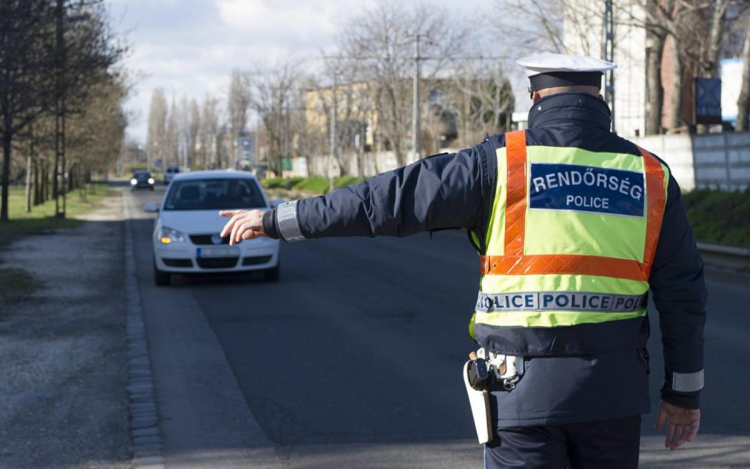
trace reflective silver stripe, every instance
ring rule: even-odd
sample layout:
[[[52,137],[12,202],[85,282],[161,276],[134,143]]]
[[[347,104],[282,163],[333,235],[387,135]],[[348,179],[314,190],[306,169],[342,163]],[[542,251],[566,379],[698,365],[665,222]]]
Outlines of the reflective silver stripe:
[[[587,292],[550,291],[552,292],[522,292],[491,294],[479,291],[476,307],[476,311],[489,312],[535,311],[584,311],[607,312],[631,312],[646,308],[647,295],[623,295]]]
[[[701,371],[690,373],[684,373],[672,372],[672,390],[678,392],[696,392],[702,390],[704,386],[704,370],[699,370]]]
[[[297,215],[297,205],[298,201],[295,201],[283,203],[277,207],[276,215],[279,232],[282,238],[288,242],[295,242],[305,239],[300,230]]]

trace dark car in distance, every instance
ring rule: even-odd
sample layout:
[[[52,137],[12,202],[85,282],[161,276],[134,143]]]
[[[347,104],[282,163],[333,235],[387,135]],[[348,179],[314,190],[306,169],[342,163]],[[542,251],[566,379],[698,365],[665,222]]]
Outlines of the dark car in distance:
[[[134,172],[130,182],[131,186],[131,191],[137,189],[149,189],[153,191],[155,182],[150,172],[146,170],[138,170]]]

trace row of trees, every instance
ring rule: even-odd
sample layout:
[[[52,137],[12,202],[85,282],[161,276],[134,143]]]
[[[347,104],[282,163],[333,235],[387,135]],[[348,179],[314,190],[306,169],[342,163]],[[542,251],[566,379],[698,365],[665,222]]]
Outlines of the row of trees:
[[[287,57],[274,64],[233,71],[227,93],[221,100],[207,95],[201,104],[183,98],[170,104],[160,89],[154,92],[149,118],[149,134],[146,150],[149,158],[201,167],[224,167],[232,164],[236,137],[248,131],[249,116],[254,117],[257,154],[279,174],[283,157],[329,155],[334,163],[355,154],[361,173],[364,159],[378,151],[392,151],[399,166],[408,162],[414,139],[414,76],[418,74],[420,86],[418,113],[421,124],[417,133],[422,155],[437,152],[448,143],[453,147],[474,145],[485,134],[508,130],[515,101],[504,67],[514,67],[513,58],[543,50],[599,56],[604,48],[604,0],[496,0],[494,11],[499,14],[485,23],[461,20],[432,5],[410,6],[384,1],[345,22],[335,39],[336,51],[316,58]],[[745,56],[746,74],[740,104],[739,129],[746,128],[750,91],[750,4],[745,0],[612,0],[616,24],[645,32],[646,84],[645,134],[656,134],[684,127],[683,93],[691,77],[718,77],[720,58]],[[627,49],[616,44],[620,54]]]
[[[27,184],[27,210],[51,197],[62,203],[58,214],[64,215],[64,194],[88,180],[92,171],[107,168],[117,156],[123,139],[127,119],[120,105],[127,91],[123,72],[116,67],[126,50],[111,29],[102,0],[0,0],[0,140],[4,149],[1,180],[0,221],[8,221],[8,191],[10,182],[25,175]]]
[[[411,7],[398,3],[383,2],[351,19],[336,38],[337,52],[306,59],[294,55],[280,59],[270,66],[266,64],[232,72],[225,99],[206,96],[200,104],[186,97],[169,101],[161,89],[154,91],[149,112],[146,151],[150,162],[160,159],[166,164],[186,164],[200,168],[229,166],[233,161],[233,142],[248,131],[249,116],[254,117],[257,152],[277,174],[281,172],[282,157],[332,154],[335,159],[354,154],[361,160],[371,151],[393,151],[398,165],[405,164],[412,148],[413,94],[415,68],[419,66],[421,90],[419,98],[420,130],[425,154],[439,152],[446,140],[460,135],[459,145],[470,145],[481,139],[484,133],[507,131],[514,106],[514,97],[499,58],[490,56],[487,45],[471,24],[454,20],[447,11],[425,4]],[[359,171],[364,167],[360,160]]]
[[[739,106],[738,130],[747,130],[750,101],[750,3],[746,0],[612,0],[615,21],[617,25],[646,30],[646,77],[647,93],[645,134],[655,134],[684,127],[683,96],[687,77],[720,78],[720,60],[724,57],[745,57],[745,70]],[[542,28],[529,28],[510,21],[499,21],[509,34],[535,50],[547,49],[561,53],[582,52],[588,55],[599,55],[603,49],[604,1],[578,0],[495,0],[499,9],[514,12],[504,17],[524,17]],[[567,29],[563,35],[563,24]],[[670,80],[663,80],[666,74]]]

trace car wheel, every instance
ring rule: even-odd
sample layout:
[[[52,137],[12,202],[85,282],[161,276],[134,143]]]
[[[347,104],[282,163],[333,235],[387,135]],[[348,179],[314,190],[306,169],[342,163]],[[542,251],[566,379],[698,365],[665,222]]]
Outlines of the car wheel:
[[[151,186],[150,189],[152,191],[154,191],[154,186]]]
[[[275,267],[270,269],[266,269],[264,272],[264,280],[270,282],[278,282],[280,279],[280,263]]]
[[[156,286],[169,286],[170,282],[171,275],[167,272],[161,271],[157,268],[155,261],[154,263],[154,277]]]

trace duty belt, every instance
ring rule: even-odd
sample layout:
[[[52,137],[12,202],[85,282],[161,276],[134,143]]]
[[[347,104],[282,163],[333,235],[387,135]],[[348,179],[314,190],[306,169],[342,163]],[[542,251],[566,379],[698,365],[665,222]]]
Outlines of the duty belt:
[[[503,388],[508,391],[515,389],[516,383],[520,380],[524,373],[524,357],[519,357],[495,353],[486,351],[484,348],[480,348],[476,353],[472,352],[470,356],[471,361],[468,378],[470,386],[476,390],[484,390],[489,383],[494,382],[502,384]]]
[[[476,307],[476,311],[489,312],[542,311],[579,311],[602,312],[632,312],[644,309],[647,305],[647,294],[639,295],[626,295],[590,292],[570,291],[544,291],[539,292],[488,293],[479,291]]]

